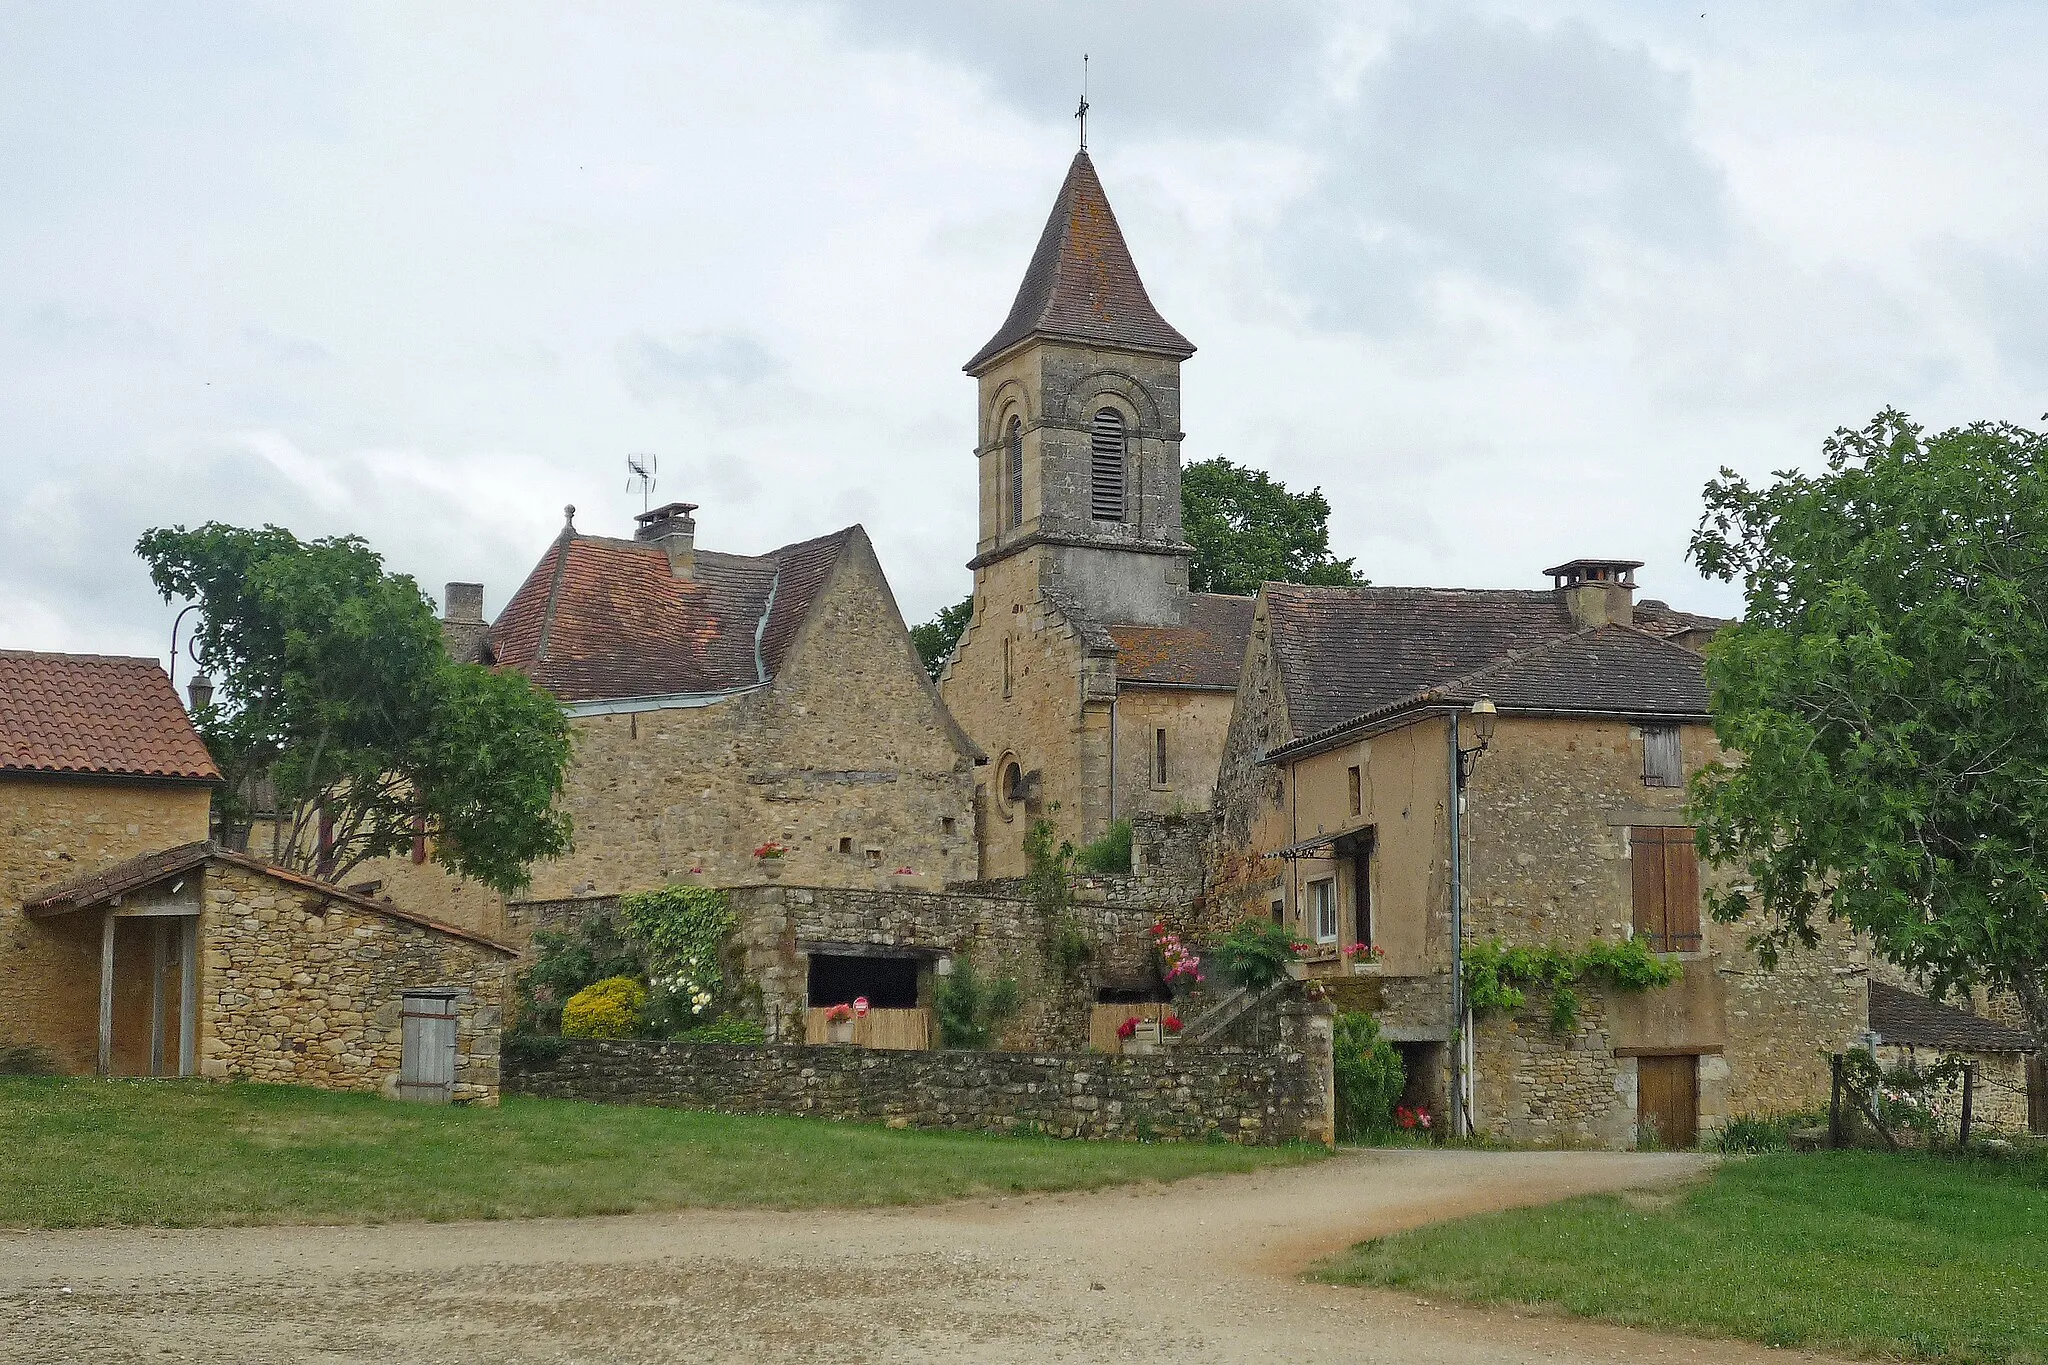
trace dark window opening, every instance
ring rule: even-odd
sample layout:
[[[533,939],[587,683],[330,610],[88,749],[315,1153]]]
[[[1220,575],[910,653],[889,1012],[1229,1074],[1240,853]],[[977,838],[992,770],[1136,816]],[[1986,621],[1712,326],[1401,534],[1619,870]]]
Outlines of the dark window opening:
[[[1026,798],[1023,776],[1020,765],[1014,761],[1006,765],[1003,774],[1003,794],[1006,801],[1012,803],[1023,802]]]
[[[951,836],[955,833],[956,825],[955,816],[943,816],[941,819],[942,835]]]
[[[1155,786],[1164,788],[1168,785],[1167,748],[1167,731],[1163,728],[1155,729],[1152,782]]]
[[[808,980],[808,1004],[813,1008],[850,1003],[863,996],[874,1009],[912,1009],[918,1007],[919,959],[912,957],[857,956],[813,953],[809,957]]]
[[[1349,814],[1353,816],[1362,814],[1362,775],[1360,766],[1354,765],[1347,768],[1348,802]]]
[[[1095,992],[1095,1003],[1106,1005],[1163,1004],[1173,1001],[1172,991],[1162,983],[1154,979],[1149,981],[1131,980],[1099,985]]]
[[[1274,925],[1284,925],[1285,917],[1285,902],[1281,899],[1276,899],[1271,902],[1271,918]]]
[[[1095,414],[1091,427],[1091,509],[1094,519],[1121,522],[1126,516],[1125,470],[1126,448],[1124,420],[1116,410],[1105,408]]]
[[[842,836],[838,842],[838,853],[849,856],[853,853],[853,842],[850,836]]]

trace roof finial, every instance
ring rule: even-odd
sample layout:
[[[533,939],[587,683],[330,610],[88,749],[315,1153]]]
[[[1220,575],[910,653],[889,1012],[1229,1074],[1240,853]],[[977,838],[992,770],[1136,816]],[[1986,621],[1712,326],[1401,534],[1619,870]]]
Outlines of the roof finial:
[[[1084,53],[1084,69],[1083,90],[1079,106],[1075,116],[1079,121],[1080,135],[1079,140],[1081,153],[1087,152],[1087,117],[1089,106],[1087,96],[1089,55]]]
[[[576,510],[573,504],[564,506],[565,523],[564,532],[573,533],[575,529],[573,520]]]

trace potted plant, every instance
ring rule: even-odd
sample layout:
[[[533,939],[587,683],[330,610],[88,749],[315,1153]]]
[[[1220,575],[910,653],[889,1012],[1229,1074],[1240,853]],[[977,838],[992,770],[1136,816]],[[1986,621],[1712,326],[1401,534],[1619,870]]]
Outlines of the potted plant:
[[[764,875],[772,880],[781,878],[783,870],[783,861],[790,850],[787,846],[772,839],[754,849],[753,855]]]
[[[1124,1055],[1152,1055],[1158,1051],[1161,1037],[1161,1026],[1159,1021],[1131,1017],[1118,1026],[1117,1035],[1121,1042],[1121,1049]]]
[[[849,1044],[853,1041],[856,1015],[853,1006],[841,1002],[828,1008],[825,1015],[827,1042],[831,1044]]]
[[[1164,1014],[1159,1022],[1162,1033],[1167,1040],[1178,1038],[1184,1028],[1184,1023],[1176,1013],[1169,1011]]]
[[[1200,957],[1192,951],[1178,933],[1171,930],[1162,922],[1156,922],[1150,930],[1160,978],[1176,996],[1184,995],[1205,980]]]
[[[1379,973],[1385,956],[1384,950],[1377,946],[1360,942],[1349,945],[1344,949],[1344,957],[1350,960],[1350,969],[1353,975],[1373,975]]]

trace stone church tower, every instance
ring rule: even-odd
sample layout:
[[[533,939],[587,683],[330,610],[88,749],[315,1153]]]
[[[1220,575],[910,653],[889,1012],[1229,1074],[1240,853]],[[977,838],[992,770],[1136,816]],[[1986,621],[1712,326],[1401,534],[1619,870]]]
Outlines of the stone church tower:
[[[1180,492],[1180,365],[1195,349],[1152,305],[1086,150],[1072,163],[1005,323],[964,368],[978,383],[977,447],[980,512],[972,619],[940,681],[947,706],[990,758],[980,791],[984,875],[1013,876],[1023,871],[1022,836],[1032,817],[1049,815],[1065,838],[1090,839],[1139,809],[1204,809],[1209,804],[1249,622],[1249,600],[1190,594]]]

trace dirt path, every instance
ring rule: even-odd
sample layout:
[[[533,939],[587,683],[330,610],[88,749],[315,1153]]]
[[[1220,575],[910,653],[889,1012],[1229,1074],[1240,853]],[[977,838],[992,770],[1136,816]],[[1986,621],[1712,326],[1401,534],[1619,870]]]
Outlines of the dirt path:
[[[597,1219],[379,1227],[0,1233],[0,1360],[181,1361],[832,1361],[1404,1361],[1784,1361],[1789,1353],[1417,1302],[1412,1296],[1305,1284],[1295,1277],[1310,1260],[1367,1236],[1458,1214],[1685,1178],[1704,1163],[1687,1155],[1386,1152],[1350,1154],[1312,1167],[1106,1193],[980,1201],[892,1212],[701,1212]]]

